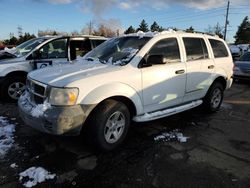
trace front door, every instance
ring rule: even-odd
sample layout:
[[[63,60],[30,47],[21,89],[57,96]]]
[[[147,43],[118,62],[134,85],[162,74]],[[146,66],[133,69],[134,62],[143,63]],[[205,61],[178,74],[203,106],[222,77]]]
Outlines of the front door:
[[[182,102],[185,91],[186,77],[186,70],[185,63],[182,62],[181,59],[178,42],[177,38],[168,38],[159,41],[153,46],[146,56],[145,60],[152,55],[161,55],[167,60],[166,64],[153,64],[152,66],[141,68],[142,73],[143,95],[144,108],[145,112],[149,112],[157,110],[162,109],[181,104]]]
[[[35,60],[34,61],[34,68],[37,69],[55,65],[68,63],[68,57],[67,38],[61,38],[48,42],[50,43],[47,43],[39,49],[39,59]]]

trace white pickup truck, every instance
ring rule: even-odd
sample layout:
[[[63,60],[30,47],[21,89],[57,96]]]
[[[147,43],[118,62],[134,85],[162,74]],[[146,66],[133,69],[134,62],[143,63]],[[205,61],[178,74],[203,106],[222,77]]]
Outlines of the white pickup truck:
[[[84,36],[76,36],[72,37],[66,36],[52,36],[35,38],[25,42],[13,49],[5,51],[0,51],[0,99],[10,101],[17,101],[18,99],[25,90],[26,77],[29,72],[35,69],[43,68],[50,65],[51,66],[60,64],[64,64],[76,59],[77,56],[82,56],[106,40],[104,37],[92,36],[82,35]]]
[[[131,121],[142,122],[149,121],[175,114],[198,106],[202,104],[209,111],[213,112],[219,109],[223,99],[223,92],[232,85],[233,61],[229,49],[224,41],[218,37],[201,34],[193,34],[182,32],[166,31],[161,33],[138,33],[111,39],[102,44],[83,57],[83,61],[70,66],[46,68],[32,72],[28,76],[27,92],[19,99],[20,114],[26,124],[46,133],[58,135],[69,134],[79,134],[85,126],[89,136],[97,148],[108,151],[116,148],[124,141]]]

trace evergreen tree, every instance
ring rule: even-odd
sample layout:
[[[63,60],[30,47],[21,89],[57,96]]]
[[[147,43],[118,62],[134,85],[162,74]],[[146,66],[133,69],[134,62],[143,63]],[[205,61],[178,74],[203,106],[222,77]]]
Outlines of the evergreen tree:
[[[158,31],[161,32],[165,30],[161,25]]]
[[[186,28],[186,32],[190,33],[194,33],[194,29],[191,25],[187,30]]]
[[[150,30],[153,32],[161,30],[160,29],[160,27],[156,21],[154,21],[150,28]]]
[[[36,37],[33,33],[32,35],[29,33],[25,33],[24,35],[19,37],[18,42],[18,44],[20,44],[31,39],[36,38]]]
[[[124,34],[135,33],[135,29],[131,26],[124,32]]]
[[[248,16],[246,16],[243,20],[241,24],[238,28],[238,32],[237,30],[235,37],[234,35],[235,41],[236,44],[241,44],[250,43],[250,23],[248,19]]]
[[[143,19],[140,25],[139,24],[139,28],[136,30],[139,31],[148,32],[149,31],[148,26],[148,25],[144,19]]]

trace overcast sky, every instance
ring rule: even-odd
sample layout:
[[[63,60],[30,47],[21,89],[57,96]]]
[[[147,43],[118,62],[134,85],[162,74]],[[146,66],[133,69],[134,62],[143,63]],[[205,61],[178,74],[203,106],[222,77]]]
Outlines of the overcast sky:
[[[28,32],[36,34],[38,30],[44,30],[49,29],[61,31],[71,32],[75,30],[80,31],[85,25],[91,21],[95,23],[104,22],[109,26],[116,29],[126,29],[131,25],[137,27],[143,18],[150,25],[156,20],[162,27],[176,27],[180,29],[185,29],[191,26],[200,31],[206,31],[209,26],[214,26],[218,23],[224,27],[227,1],[225,0],[139,0],[0,0],[0,39],[5,39],[9,37],[9,33],[12,32],[17,36],[17,25],[22,26],[24,32]],[[237,28],[245,16],[250,16],[250,0],[230,0],[231,5],[229,13],[229,24],[228,41],[232,42]]]

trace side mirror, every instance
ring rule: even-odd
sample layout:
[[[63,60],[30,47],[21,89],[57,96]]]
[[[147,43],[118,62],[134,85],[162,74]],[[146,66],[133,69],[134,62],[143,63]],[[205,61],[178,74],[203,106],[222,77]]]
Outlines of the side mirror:
[[[41,54],[40,54],[39,50],[37,50],[33,52],[32,55],[32,59],[36,60],[34,59],[40,59],[41,58]]]
[[[158,64],[166,64],[167,63],[167,59],[162,55],[150,55],[147,59],[147,64],[151,65]]]

